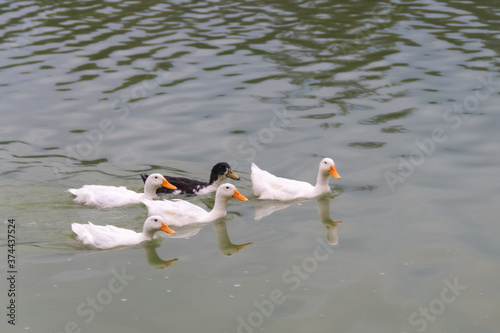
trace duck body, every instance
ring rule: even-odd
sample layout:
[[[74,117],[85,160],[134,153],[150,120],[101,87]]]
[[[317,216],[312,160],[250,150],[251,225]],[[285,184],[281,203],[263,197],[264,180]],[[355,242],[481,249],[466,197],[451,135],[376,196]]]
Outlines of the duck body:
[[[153,174],[150,178],[144,185],[144,193],[139,193],[129,190],[123,186],[118,187],[101,185],[85,185],[81,188],[77,189],[68,189],[68,191],[76,196],[75,201],[82,204],[89,205],[94,205],[103,208],[111,208],[140,203],[145,199],[151,199],[156,197],[156,189],[163,186],[174,189],[176,187],[171,184],[160,174]]]
[[[167,222],[167,225],[182,227],[188,225],[198,223],[207,223],[212,221],[208,211],[196,205],[184,200],[178,199],[172,200],[162,200],[155,201],[145,200],[144,202],[148,210],[148,214],[152,214],[160,216]],[[221,214],[215,218],[226,216]]]
[[[134,245],[154,238],[156,232],[160,230],[171,234],[176,233],[166,225],[161,217],[157,216],[151,216],[146,219],[143,227],[143,231],[140,233],[128,229],[120,228],[110,225],[103,226],[99,225],[95,225],[90,222],[86,224],[73,223],[71,226],[73,231],[77,236],[77,239],[84,244],[93,246],[102,249],[107,249],[119,246],[123,246]]]
[[[184,194],[191,195],[200,195],[215,192],[222,183],[224,179],[229,178],[236,180],[241,179],[237,174],[233,172],[229,164],[225,162],[219,162],[212,168],[209,181],[207,182],[181,177],[164,176],[167,181],[177,187],[175,190],[164,188],[157,188],[157,194],[162,193]],[[145,182],[149,176],[146,174],[141,174],[141,179]]]
[[[142,200],[148,210],[148,214],[161,216],[167,225],[176,226],[184,226],[193,224],[206,223],[211,222],[227,215],[226,207],[230,198],[233,197],[246,202],[248,199],[239,193],[235,186],[231,184],[223,184],[216,190],[215,203],[213,209],[209,212],[202,208],[187,201],[178,199],[174,200]]]
[[[75,201],[82,204],[99,206],[101,208],[110,208],[124,206],[124,205],[140,203],[143,198],[143,194],[132,191],[123,186],[118,187],[99,185],[85,185],[79,189],[69,189],[68,191],[76,196]]]
[[[301,198],[313,198],[330,191],[328,183],[328,179],[330,175],[335,178],[341,178],[336,170],[335,165],[333,160],[329,158],[325,158],[320,162],[316,186],[314,186],[309,183],[301,181],[279,177],[259,168],[255,163],[252,163],[251,174],[252,185],[254,193],[259,199],[268,200],[275,200],[284,201],[293,200]]]

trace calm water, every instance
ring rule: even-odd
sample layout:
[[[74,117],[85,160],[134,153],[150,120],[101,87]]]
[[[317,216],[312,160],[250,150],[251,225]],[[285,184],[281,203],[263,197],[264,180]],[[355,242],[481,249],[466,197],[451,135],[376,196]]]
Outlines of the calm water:
[[[500,303],[499,144],[499,94],[500,10],[496,1],[209,1],[46,1],[6,1],[0,4],[0,89],[2,124],[0,128],[2,237],[1,325],[11,331],[54,332],[408,332],[498,332]],[[228,217],[197,229],[179,230],[179,237],[115,250],[99,251],[78,245],[70,228],[70,222],[109,224],[139,230],[147,212],[141,205],[109,210],[77,206],[65,189],[86,184],[124,185],[139,192],[143,186],[138,173],[154,171],[205,179],[214,163],[227,160],[243,179],[233,182],[250,202],[230,201]],[[314,182],[320,158],[334,157],[342,180],[330,180],[333,191],[329,196],[282,205],[257,201],[251,192],[250,162],[278,175]],[[7,219],[16,219],[16,327],[7,324]],[[212,196],[187,199],[208,209],[213,203]],[[239,250],[238,245],[253,243]]]

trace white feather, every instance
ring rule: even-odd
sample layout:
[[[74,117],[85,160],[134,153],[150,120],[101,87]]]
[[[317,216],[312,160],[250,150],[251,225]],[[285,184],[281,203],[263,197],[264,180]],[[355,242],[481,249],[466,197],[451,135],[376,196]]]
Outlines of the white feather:
[[[147,207],[149,215],[159,215],[164,219],[167,225],[179,226],[183,226],[200,223],[207,223],[227,215],[226,209],[228,200],[232,197],[236,197],[240,196],[244,199],[239,199],[244,201],[248,200],[239,193],[234,185],[227,183],[220,186],[219,187],[216,192],[215,203],[213,209],[209,212],[202,208],[187,201],[178,199],[174,200],[143,200],[143,202]]]
[[[110,225],[103,226],[99,225],[95,225],[90,222],[87,224],[83,224],[73,223],[71,226],[77,237],[83,244],[91,245],[97,248],[103,249],[107,249],[119,246],[135,245],[144,241],[153,239],[155,232],[160,230],[164,222],[162,218],[158,216],[151,216],[144,222],[143,231],[139,233],[132,230],[117,227]]]
[[[144,193],[138,193],[127,189],[123,186],[117,187],[113,186],[95,185],[85,185],[81,188],[77,189],[68,189],[68,191],[76,196],[75,201],[82,204],[89,205],[95,205],[104,208],[111,208],[118,207],[130,204],[136,204],[141,202],[142,200],[156,197],[156,190],[164,184],[163,181],[167,182],[161,174],[150,175],[144,185]]]
[[[312,198],[331,191],[328,184],[328,178],[332,167],[335,171],[335,165],[332,159],[326,158],[320,161],[317,182],[315,186],[314,186],[306,182],[279,177],[259,168],[255,163],[252,163],[251,170],[251,177],[254,194],[260,198],[258,199],[271,200],[278,200],[283,201],[292,200],[300,198]],[[337,173],[338,178],[340,178]]]

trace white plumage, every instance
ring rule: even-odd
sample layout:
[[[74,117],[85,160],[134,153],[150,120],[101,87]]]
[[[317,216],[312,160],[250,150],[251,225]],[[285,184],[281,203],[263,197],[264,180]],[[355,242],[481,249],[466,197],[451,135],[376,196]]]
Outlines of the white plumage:
[[[204,209],[185,200],[155,200],[143,200],[143,202],[147,207],[149,215],[158,215],[163,218],[167,225],[180,226],[184,226],[197,223],[207,223],[227,215],[226,209],[228,200],[233,197],[246,202],[248,199],[239,193],[239,192],[234,185],[226,183],[227,184],[220,185],[216,192],[214,208],[209,213]]]
[[[95,185],[85,185],[81,188],[77,189],[68,189],[68,191],[76,196],[75,201],[87,205],[95,205],[104,208],[111,208],[118,207],[130,204],[135,204],[139,203],[144,199],[151,199],[156,197],[156,190],[160,187],[175,189],[176,187],[172,185],[160,174],[152,174],[147,180],[144,185],[144,193],[138,193],[127,189],[123,186],[117,187],[113,186]]]
[[[131,230],[117,227],[110,225],[103,226],[99,225],[95,225],[90,222],[87,224],[82,224],[74,223],[71,225],[72,229],[77,235],[77,239],[83,243],[89,245],[102,249],[107,249],[120,246],[134,245],[154,238],[154,233],[160,230],[171,234],[176,233],[168,227],[160,216],[149,216],[144,223],[142,234]]]
[[[290,179],[278,177],[264,170],[262,170],[254,163],[252,163],[251,170],[251,177],[254,194],[261,199],[286,201],[301,198],[313,198],[322,194],[330,192],[330,188],[328,182],[329,175],[335,178],[341,178],[336,170],[334,161],[329,158],[325,158],[320,162],[316,186],[314,186],[306,182]]]

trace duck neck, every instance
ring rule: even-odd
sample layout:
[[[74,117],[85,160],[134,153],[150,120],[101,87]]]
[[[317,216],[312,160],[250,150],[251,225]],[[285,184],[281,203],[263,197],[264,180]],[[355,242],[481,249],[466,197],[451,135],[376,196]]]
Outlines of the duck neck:
[[[157,189],[151,186],[150,184],[146,183],[145,182],[144,189],[144,199],[152,199],[157,197],[156,192]]]
[[[226,209],[229,198],[225,198],[220,196],[216,193],[215,201],[213,209],[209,212],[209,216],[210,220],[215,220],[219,218],[223,217],[227,215]]]
[[[142,234],[143,239],[148,240],[154,239],[153,238],[155,233],[156,232],[150,229],[145,226],[144,226]]]
[[[222,177],[220,177],[217,173],[213,172],[212,172],[209,180],[208,185],[217,185],[217,188],[222,182]]]
[[[212,177],[207,185],[205,190],[208,192],[216,191],[218,187],[222,184],[223,179],[220,177],[218,177],[214,179]]]
[[[330,188],[328,182],[329,178],[329,174],[327,173],[325,174],[320,171],[318,172],[317,181],[315,187],[315,191],[319,194],[329,192],[330,190]]]
[[[226,226],[226,222],[224,221],[220,221],[216,223],[214,223],[214,227],[219,245],[219,248],[222,248],[227,247],[231,245],[231,241],[230,241]]]

